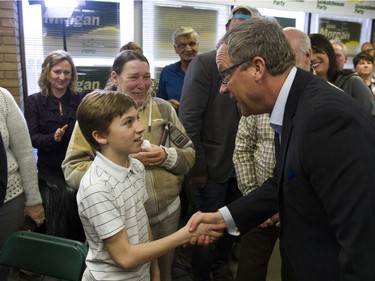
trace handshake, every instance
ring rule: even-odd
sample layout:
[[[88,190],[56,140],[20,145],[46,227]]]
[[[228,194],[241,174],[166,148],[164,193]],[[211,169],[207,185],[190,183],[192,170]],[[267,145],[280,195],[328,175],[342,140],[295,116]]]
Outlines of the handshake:
[[[206,246],[215,241],[219,239],[223,234],[227,227],[227,226],[222,215],[219,211],[215,212],[207,213],[203,213],[198,211],[190,218],[184,229],[187,229],[190,239],[188,243],[184,244],[185,246],[189,244],[192,245],[202,245]],[[280,215],[276,214],[270,218],[263,223],[258,226],[264,228],[268,227],[275,224],[279,227],[279,216]]]
[[[219,239],[224,233],[224,231],[227,227],[222,216],[220,212],[210,213],[203,213],[198,211],[190,218],[187,224],[183,228],[187,233],[187,234],[190,239],[185,245],[202,245],[207,246],[211,243]]]

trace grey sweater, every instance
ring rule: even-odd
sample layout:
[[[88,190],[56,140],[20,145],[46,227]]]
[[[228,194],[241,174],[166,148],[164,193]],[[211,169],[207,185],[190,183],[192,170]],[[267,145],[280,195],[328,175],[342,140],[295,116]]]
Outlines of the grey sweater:
[[[8,171],[8,181],[5,199],[5,203],[24,193],[26,200],[25,206],[34,206],[42,203],[42,199],[39,190],[36,163],[32,153],[32,147],[25,119],[20,109],[11,94],[5,88],[0,88],[0,131],[2,136],[7,157]]]
[[[365,110],[374,116],[375,116],[375,100],[370,89],[367,86],[360,76],[354,73],[350,74],[342,74],[338,76],[335,82],[335,85],[343,90],[343,91],[351,96],[360,103]]]

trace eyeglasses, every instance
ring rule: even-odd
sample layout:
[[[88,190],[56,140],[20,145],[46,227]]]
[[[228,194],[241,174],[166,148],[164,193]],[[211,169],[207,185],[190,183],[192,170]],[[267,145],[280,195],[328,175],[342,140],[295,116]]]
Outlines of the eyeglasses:
[[[184,49],[188,46],[192,48],[194,48],[197,44],[197,42],[193,41],[191,41],[187,43],[180,43],[175,45],[175,47],[177,47],[179,49]]]
[[[229,83],[229,79],[227,77],[230,73],[231,72],[232,72],[238,67],[248,61],[249,61],[249,59],[245,59],[247,60],[244,60],[225,69],[218,74],[221,82],[223,85],[227,85]]]

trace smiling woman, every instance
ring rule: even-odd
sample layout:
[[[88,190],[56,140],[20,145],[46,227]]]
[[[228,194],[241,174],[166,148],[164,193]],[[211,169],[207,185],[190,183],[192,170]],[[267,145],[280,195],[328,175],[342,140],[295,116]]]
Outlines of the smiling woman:
[[[37,149],[37,163],[39,183],[47,218],[46,222],[39,231],[52,235],[84,241],[84,233],[79,221],[75,199],[75,191],[67,187],[61,167],[72,133],[76,119],[76,111],[83,96],[77,92],[77,72],[71,56],[66,52],[62,50],[57,50],[48,54],[44,60],[38,83],[40,88],[40,92],[30,95],[25,102],[25,116],[33,147]]]
[[[71,56],[66,52],[62,50],[56,50],[47,55],[43,63],[41,72],[38,83],[41,91],[28,97],[25,103],[25,115],[33,147],[38,150],[38,159],[37,163],[39,176],[54,176],[64,180],[64,178],[61,167],[76,120],[75,116],[77,108],[81,100],[81,96],[77,91],[77,72]]]
[[[361,104],[364,109],[373,115],[375,115],[375,100],[370,90],[359,76],[352,71],[346,69],[339,71],[336,62],[336,58],[334,48],[328,38],[321,34],[310,34],[309,36],[311,41],[312,51],[311,65],[314,69],[317,75],[330,82],[341,89],[352,97]]]

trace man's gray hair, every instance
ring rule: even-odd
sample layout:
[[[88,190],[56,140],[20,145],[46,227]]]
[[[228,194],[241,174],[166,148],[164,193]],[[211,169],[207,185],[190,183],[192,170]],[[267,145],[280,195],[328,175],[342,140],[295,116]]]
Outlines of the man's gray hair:
[[[191,34],[194,34],[198,43],[198,38],[199,36],[197,32],[191,27],[179,27],[179,28],[175,30],[172,37],[173,43],[175,46],[177,43],[177,38],[181,36],[187,36]]]
[[[240,69],[244,70],[248,68],[252,59],[257,56],[261,57],[265,62],[267,70],[273,76],[279,75],[295,65],[295,54],[289,42],[285,36],[281,27],[275,19],[265,18],[251,18],[240,23],[227,32],[217,45],[217,49],[222,45],[228,45],[228,54],[235,64],[249,59],[249,62],[242,65]]]

